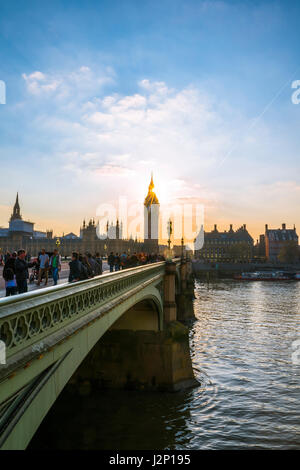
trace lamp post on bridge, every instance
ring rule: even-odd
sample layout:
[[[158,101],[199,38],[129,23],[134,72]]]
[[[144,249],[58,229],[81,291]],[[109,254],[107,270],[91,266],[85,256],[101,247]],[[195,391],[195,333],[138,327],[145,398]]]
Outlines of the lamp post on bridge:
[[[185,258],[184,257],[184,239],[182,236],[181,241],[181,259]]]
[[[57,238],[55,243],[57,248],[58,250],[61,244],[60,240],[61,239]]]
[[[167,225],[168,241],[167,240],[168,246],[168,260],[170,260],[172,259],[171,248],[171,236],[173,231],[172,226],[172,221],[173,220],[169,219]]]

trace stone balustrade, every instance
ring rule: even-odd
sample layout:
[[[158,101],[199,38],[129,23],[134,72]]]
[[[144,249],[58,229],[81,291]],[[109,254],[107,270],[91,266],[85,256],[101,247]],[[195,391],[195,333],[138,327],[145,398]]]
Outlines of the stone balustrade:
[[[119,297],[135,288],[141,286],[146,282],[159,282],[163,278],[165,271],[165,262],[160,262],[128,269],[118,272],[106,274],[82,281],[45,288],[17,296],[0,299],[0,339],[6,344],[6,355],[7,359],[23,349],[38,343],[48,336],[92,311]]]

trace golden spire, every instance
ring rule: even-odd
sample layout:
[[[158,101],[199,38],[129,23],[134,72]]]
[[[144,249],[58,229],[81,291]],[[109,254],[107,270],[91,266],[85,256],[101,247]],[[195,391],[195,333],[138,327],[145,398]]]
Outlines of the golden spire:
[[[148,189],[148,193],[145,199],[144,204],[146,207],[150,207],[153,204],[159,204],[158,198],[153,190],[154,188],[153,176],[153,172],[151,172],[151,180]]]
[[[149,186],[149,191],[152,191],[154,187],[153,176],[153,172],[151,172],[151,180]]]

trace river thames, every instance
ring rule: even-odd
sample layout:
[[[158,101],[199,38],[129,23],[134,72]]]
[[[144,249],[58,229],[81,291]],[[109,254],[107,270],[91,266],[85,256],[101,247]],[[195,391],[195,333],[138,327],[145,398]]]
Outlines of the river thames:
[[[75,397],[63,392],[53,408],[45,419],[29,447],[36,449],[108,449],[112,450],[181,449],[300,449],[300,367],[294,342],[300,339],[300,282],[240,282],[229,280],[219,281],[208,284],[196,281],[194,308],[197,319],[191,326],[190,338],[193,366],[200,386],[183,392],[173,393],[152,393],[108,391],[98,391],[86,397]]]

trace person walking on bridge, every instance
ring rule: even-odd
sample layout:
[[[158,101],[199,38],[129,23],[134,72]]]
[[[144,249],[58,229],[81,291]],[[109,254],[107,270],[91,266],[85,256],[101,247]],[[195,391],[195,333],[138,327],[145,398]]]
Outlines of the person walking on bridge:
[[[51,256],[50,261],[50,267],[52,270],[52,275],[54,283],[54,285],[57,285],[58,278],[58,274],[61,269],[61,257],[57,249],[54,249],[53,255]]]
[[[127,255],[125,251],[121,254],[120,258],[121,266],[122,269],[125,269],[127,266]]]
[[[114,263],[115,267],[115,271],[119,271],[120,270],[120,266],[121,262],[120,257],[118,253],[117,252],[115,258]]]
[[[17,294],[17,286],[14,272],[11,268],[7,268],[6,270],[5,277],[5,283],[6,293],[6,297]]]
[[[5,280],[5,273],[7,269],[12,269],[14,273],[15,271],[15,262],[17,257],[17,253],[15,252],[13,252],[11,256],[7,260],[4,266],[3,273],[3,277]]]
[[[3,269],[3,277],[5,281],[6,292],[6,296],[13,295],[17,293],[17,286],[15,276],[15,263],[17,255],[17,253],[13,252],[11,256],[6,262]]]
[[[97,263],[98,264],[97,275],[101,275],[103,272],[102,257],[100,257],[100,255],[97,251],[95,258],[95,260]]]
[[[25,261],[26,253],[24,249],[20,249],[18,252],[18,255],[15,261],[15,270],[16,280],[18,292],[19,294],[24,293],[28,291],[27,280],[29,276],[28,269],[28,268],[33,266],[35,264],[33,263],[29,263]]]
[[[83,279],[82,274],[84,269],[83,265],[79,259],[79,257],[78,253],[74,252],[72,254],[72,259],[70,263],[69,264],[70,269],[69,278],[69,282],[74,282]]]
[[[115,256],[114,255],[112,251],[108,257],[108,264],[110,268],[110,272],[113,272],[115,260]]]
[[[45,250],[46,249],[42,249],[41,253],[38,258],[39,260],[40,265],[39,270],[38,282],[37,285],[39,286],[41,282],[43,276],[45,273],[45,283],[44,285],[46,286],[48,282],[48,277],[49,261],[49,257]]]
[[[132,267],[136,267],[138,264],[138,259],[137,254],[135,251],[132,256],[131,254],[130,261],[130,266]]]

